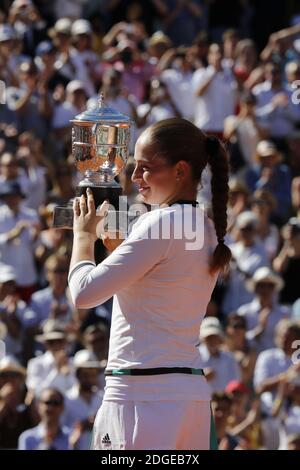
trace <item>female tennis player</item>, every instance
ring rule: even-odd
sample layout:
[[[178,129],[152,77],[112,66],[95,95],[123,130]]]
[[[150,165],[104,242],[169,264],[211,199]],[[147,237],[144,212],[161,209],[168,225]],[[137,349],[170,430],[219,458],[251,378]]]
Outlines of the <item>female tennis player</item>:
[[[142,215],[134,225],[129,235],[102,263],[96,266],[94,259],[94,243],[97,237],[96,228],[99,219],[96,215],[92,192],[74,201],[74,242],[69,277],[69,285],[74,304],[79,308],[89,308],[100,304],[114,295],[109,351],[104,399],[95,421],[92,448],[97,449],[183,449],[188,450],[209,449],[211,445],[211,431],[210,390],[202,371],[200,357],[197,347],[199,330],[219,272],[225,268],[231,257],[229,248],[224,244],[227,222],[226,209],[228,194],[228,160],[223,146],[217,138],[207,136],[189,121],[175,118],[161,121],[146,129],[137,141],[135,149],[135,168],[132,179],[137,185],[145,203],[159,206],[154,210]],[[202,171],[208,162],[212,173],[212,202],[213,222],[195,202]],[[186,221],[196,223],[197,240],[193,246]]]

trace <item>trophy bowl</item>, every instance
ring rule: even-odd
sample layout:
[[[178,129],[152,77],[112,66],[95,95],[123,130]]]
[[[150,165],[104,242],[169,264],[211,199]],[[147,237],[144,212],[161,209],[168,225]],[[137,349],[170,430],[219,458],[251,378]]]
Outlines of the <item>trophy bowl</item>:
[[[76,196],[86,195],[87,188],[92,189],[96,207],[97,207],[106,199],[115,210],[119,211],[119,201],[122,191],[121,186],[115,181],[115,177],[120,173],[125,166],[128,158],[128,153],[130,137],[130,118],[109,107],[105,106],[102,93],[97,103],[94,107],[88,109],[71,120],[72,124],[72,152],[77,170],[85,176],[79,183],[76,188]],[[66,228],[71,229],[73,225],[73,217],[72,200],[65,206],[55,206],[53,226],[57,228]]]

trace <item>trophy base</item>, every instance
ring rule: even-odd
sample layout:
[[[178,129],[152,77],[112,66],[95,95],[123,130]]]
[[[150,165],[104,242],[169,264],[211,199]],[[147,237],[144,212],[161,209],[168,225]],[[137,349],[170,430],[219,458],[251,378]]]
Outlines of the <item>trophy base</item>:
[[[102,204],[104,200],[109,200],[110,205],[114,206],[115,210],[118,210],[119,206],[119,198],[122,194],[122,188],[116,184],[116,186],[76,186],[76,197],[80,197],[82,195],[86,196],[86,192],[87,188],[91,189],[94,199],[96,208]]]
[[[124,219],[126,213],[122,211],[122,213],[118,212],[119,204],[119,196],[121,196],[122,191],[121,187],[104,187],[90,187],[93,193],[96,209],[101,205],[103,201],[107,199],[111,205],[115,208],[115,212],[111,211],[108,212],[106,223],[106,227],[110,230],[118,230],[120,225],[124,225],[119,223],[119,221]],[[53,228],[66,229],[72,230],[73,226],[73,200],[70,200],[65,206],[56,206],[54,209],[53,224]],[[76,191],[76,196],[86,195],[87,186],[77,186]]]

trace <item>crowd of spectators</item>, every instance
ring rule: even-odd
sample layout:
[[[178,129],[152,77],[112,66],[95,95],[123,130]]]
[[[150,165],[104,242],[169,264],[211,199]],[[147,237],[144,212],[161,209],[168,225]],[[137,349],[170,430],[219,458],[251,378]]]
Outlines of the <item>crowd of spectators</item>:
[[[148,125],[169,117],[183,117],[193,122],[208,134],[216,135],[224,141],[229,153],[230,167],[227,240],[233,255],[229,271],[219,279],[200,330],[198,347],[205,373],[213,392],[212,404],[220,450],[282,449],[300,450],[300,48],[300,11],[296,1],[214,0],[58,0],[51,2],[40,0],[2,0],[0,9],[0,346],[5,346],[5,354],[0,360],[0,449],[89,449],[94,416],[101,404],[108,347],[112,299],[94,309],[78,310],[72,305],[67,286],[67,279],[73,232],[52,228],[53,207],[68,202],[74,195],[78,176],[71,151],[71,118],[96,102],[101,90],[104,94],[106,104],[129,116],[133,122],[129,161],[119,180],[130,204],[138,200],[137,189],[130,179],[134,166],[132,156],[136,139]],[[210,214],[210,172],[207,166],[203,172],[198,200]],[[108,254],[99,241],[97,256],[100,261]]]

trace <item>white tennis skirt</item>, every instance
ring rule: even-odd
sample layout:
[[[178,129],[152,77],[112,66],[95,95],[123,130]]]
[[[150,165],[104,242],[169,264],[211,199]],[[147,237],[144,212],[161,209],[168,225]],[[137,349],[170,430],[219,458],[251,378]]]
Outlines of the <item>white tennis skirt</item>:
[[[210,402],[205,401],[103,401],[95,420],[92,444],[92,449],[97,450],[183,450],[206,450],[217,449],[213,422],[211,414]]]

